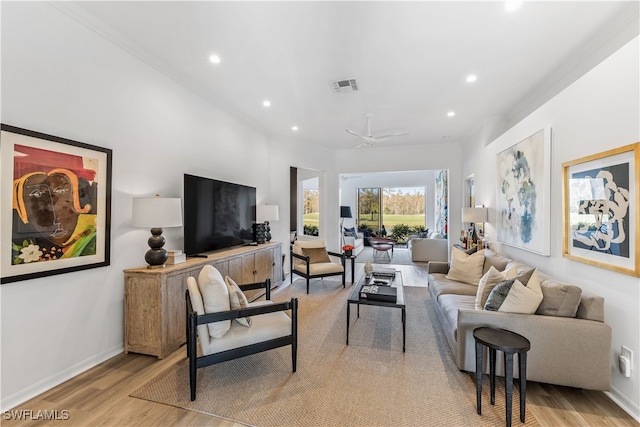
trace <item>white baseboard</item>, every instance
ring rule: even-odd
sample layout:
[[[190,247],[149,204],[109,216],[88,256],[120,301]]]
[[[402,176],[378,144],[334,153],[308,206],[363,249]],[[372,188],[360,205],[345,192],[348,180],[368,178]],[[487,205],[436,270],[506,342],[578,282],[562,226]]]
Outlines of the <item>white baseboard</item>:
[[[42,380],[37,383],[32,385],[9,396],[2,396],[0,403],[0,413],[9,410],[49,390],[115,356],[123,352],[125,347],[121,344],[98,354],[93,356],[49,377]]]
[[[638,422],[640,422],[640,407],[636,404],[630,400],[618,390],[613,386],[610,392],[605,392],[605,394],[626,412],[634,418]]]

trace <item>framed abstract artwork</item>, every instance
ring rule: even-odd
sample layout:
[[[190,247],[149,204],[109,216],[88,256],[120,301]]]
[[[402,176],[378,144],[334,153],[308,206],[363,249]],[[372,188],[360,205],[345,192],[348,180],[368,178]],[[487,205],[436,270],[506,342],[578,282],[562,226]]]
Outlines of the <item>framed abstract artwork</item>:
[[[571,161],[563,164],[563,179],[564,193],[563,202],[564,236],[563,253],[565,257],[589,264],[640,277],[640,222],[639,218],[640,202],[640,142]]]
[[[545,128],[501,152],[497,154],[497,189],[496,218],[497,240],[506,244],[546,256],[550,256],[550,184],[551,128]]]
[[[109,265],[110,261],[110,219],[112,150],[3,124],[0,130],[1,177],[0,206],[1,217],[0,264],[0,283],[8,283]]]

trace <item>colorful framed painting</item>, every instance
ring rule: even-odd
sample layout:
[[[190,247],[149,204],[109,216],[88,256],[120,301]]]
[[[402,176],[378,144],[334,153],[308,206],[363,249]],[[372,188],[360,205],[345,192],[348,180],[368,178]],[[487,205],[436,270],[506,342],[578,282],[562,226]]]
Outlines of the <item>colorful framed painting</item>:
[[[0,208],[1,214],[0,265],[0,284],[8,283],[110,265],[110,221],[112,150],[3,124],[0,130],[1,177]]]
[[[640,201],[640,142],[571,161],[563,164],[563,180],[564,192],[563,199],[564,233],[563,255],[568,258],[622,273],[640,277],[640,222],[639,217]]]
[[[497,154],[497,189],[496,220],[497,238],[499,242],[546,256],[550,256],[550,191],[551,129],[545,128],[501,152]]]

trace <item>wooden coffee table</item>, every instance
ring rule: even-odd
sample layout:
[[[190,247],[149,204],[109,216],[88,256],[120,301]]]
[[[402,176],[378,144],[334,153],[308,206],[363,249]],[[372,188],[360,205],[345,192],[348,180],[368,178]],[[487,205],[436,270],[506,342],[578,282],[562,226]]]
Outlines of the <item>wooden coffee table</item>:
[[[402,275],[400,271],[396,271],[396,274],[391,283],[391,286],[397,288],[397,297],[396,302],[386,302],[360,298],[360,291],[363,285],[367,284],[369,279],[363,276],[353,288],[348,298],[347,311],[346,345],[349,344],[350,313],[352,304],[357,304],[357,315],[359,318],[360,310],[360,305],[376,306],[381,307],[399,308],[401,311],[402,326],[403,342],[403,352],[405,352],[406,330],[406,311],[404,290],[403,286]]]

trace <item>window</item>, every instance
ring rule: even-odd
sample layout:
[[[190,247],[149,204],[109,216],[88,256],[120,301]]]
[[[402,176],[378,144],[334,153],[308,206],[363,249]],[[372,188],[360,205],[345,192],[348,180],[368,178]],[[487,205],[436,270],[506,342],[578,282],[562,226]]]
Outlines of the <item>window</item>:
[[[305,235],[315,236],[319,236],[319,215],[320,211],[319,196],[319,179],[316,177],[308,179],[302,181],[303,193],[302,207],[303,221],[303,230]]]
[[[425,209],[425,187],[399,187],[395,188],[358,188],[358,227],[368,227],[374,236],[383,236],[388,235],[400,241],[406,241],[408,234],[423,230],[426,224]]]

